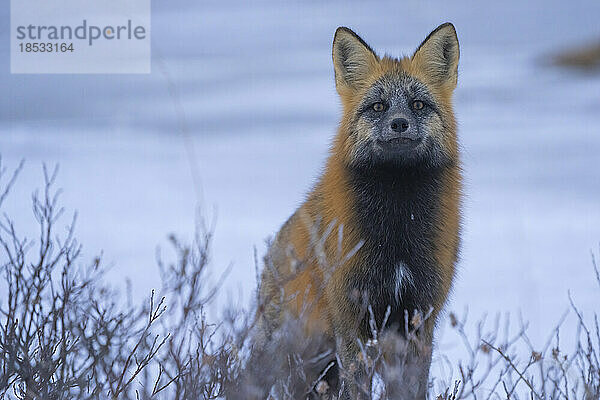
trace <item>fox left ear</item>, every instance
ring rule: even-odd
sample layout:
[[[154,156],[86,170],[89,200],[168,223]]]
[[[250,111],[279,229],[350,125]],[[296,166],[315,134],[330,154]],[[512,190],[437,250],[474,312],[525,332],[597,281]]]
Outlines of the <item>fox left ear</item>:
[[[447,85],[454,89],[457,83],[459,55],[459,44],[455,28],[451,23],[446,23],[441,25],[428,35],[428,36],[417,49],[412,57],[413,62],[420,68],[436,83],[443,86]]]

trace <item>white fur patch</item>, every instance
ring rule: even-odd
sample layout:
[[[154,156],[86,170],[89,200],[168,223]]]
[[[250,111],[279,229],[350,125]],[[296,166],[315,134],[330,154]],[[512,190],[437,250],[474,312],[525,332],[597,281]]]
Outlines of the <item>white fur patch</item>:
[[[406,264],[402,262],[398,262],[396,265],[396,271],[394,291],[395,297],[398,302],[402,301],[401,300],[401,295],[402,289],[408,285],[413,285],[413,278],[409,268]]]

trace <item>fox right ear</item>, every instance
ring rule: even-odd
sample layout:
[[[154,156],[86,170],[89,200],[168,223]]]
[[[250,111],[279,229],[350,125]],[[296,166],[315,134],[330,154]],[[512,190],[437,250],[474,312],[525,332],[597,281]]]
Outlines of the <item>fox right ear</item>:
[[[412,60],[435,82],[442,85],[449,85],[453,90],[456,86],[458,73],[457,71],[459,59],[459,44],[455,28],[451,23],[445,23],[436,28],[421,44],[412,57]]]
[[[336,85],[338,92],[343,88],[357,89],[361,87],[365,79],[377,64],[378,58],[372,49],[355,33],[351,30],[345,27],[339,27],[336,31],[333,42],[332,56],[334,65]]]

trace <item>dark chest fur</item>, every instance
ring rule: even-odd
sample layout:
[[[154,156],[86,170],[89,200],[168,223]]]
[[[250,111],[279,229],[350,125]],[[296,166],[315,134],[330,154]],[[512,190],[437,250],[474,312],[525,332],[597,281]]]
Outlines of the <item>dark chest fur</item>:
[[[425,313],[435,304],[440,292],[441,277],[434,259],[440,214],[439,209],[443,175],[443,170],[412,170],[405,171],[380,171],[376,175],[356,172],[351,174],[351,185],[355,199],[355,217],[364,241],[361,260],[366,264],[356,269],[356,274],[351,280],[351,292],[356,289],[366,298],[373,309],[377,323],[381,324],[387,308],[391,306],[391,314],[387,326],[395,326],[404,332],[404,310],[408,311],[410,317],[415,309]],[[364,322],[362,330],[367,329],[368,325]]]

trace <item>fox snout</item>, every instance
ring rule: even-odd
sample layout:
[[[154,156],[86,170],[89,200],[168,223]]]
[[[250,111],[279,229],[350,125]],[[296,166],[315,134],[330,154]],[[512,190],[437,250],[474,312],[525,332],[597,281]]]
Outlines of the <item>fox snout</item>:
[[[411,150],[417,147],[423,140],[423,133],[425,129],[421,125],[416,117],[414,112],[410,109],[403,95],[393,98],[389,98],[387,109],[382,112],[380,116],[379,121],[375,121],[371,134],[377,143],[383,150],[396,151],[400,151]]]
[[[400,114],[392,115],[392,116],[385,121],[378,138],[376,139],[381,145],[401,149],[410,149],[419,145],[423,138],[415,120],[410,115]]]

